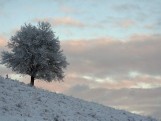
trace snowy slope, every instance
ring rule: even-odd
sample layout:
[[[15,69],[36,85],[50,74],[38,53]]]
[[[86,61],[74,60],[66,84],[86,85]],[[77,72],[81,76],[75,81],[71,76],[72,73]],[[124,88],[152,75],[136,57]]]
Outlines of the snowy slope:
[[[40,89],[34,88],[14,80],[4,79],[0,76],[0,121],[156,121],[156,120],[133,114],[130,113],[125,111],[119,110],[115,110],[115,109],[94,103],[88,102],[78,99],[60,94],[58,94],[50,92]]]

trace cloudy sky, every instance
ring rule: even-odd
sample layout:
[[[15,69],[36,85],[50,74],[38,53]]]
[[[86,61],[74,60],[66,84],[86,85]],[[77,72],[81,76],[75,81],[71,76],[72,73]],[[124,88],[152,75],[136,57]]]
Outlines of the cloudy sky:
[[[161,32],[161,0],[0,0],[0,25],[1,23],[0,32],[0,52],[7,49],[6,45],[12,35],[21,28],[20,27],[26,23],[31,23],[35,25],[39,21],[46,21],[50,22],[56,35],[60,39],[62,48],[70,64],[65,72],[66,72],[66,77],[63,82],[59,83],[60,82],[45,83],[42,81],[36,80],[36,85],[43,88],[91,101],[121,109],[145,115],[149,115],[160,118],[161,110]],[[16,78],[29,84],[29,78],[26,76],[17,75],[2,65],[0,65],[0,73],[3,77],[7,74],[12,78]]]

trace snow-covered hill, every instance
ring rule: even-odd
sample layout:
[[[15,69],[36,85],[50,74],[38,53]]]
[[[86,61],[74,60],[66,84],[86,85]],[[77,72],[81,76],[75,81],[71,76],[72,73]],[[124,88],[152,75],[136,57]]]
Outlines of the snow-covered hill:
[[[157,121],[157,120],[133,114],[125,111],[119,110],[115,110],[115,109],[94,103],[88,102],[78,99],[60,94],[58,94],[40,89],[35,88],[20,82],[8,79],[4,79],[0,76],[0,121]]]

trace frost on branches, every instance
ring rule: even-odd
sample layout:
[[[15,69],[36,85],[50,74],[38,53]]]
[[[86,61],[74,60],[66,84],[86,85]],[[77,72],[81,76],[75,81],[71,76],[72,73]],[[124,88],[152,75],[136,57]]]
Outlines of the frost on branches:
[[[35,78],[38,79],[43,79],[50,82],[50,81],[55,80],[62,80],[64,76],[64,72],[63,69],[67,68],[68,62],[67,64],[66,58],[63,54],[63,52],[60,48],[60,43],[58,39],[53,32],[50,24],[46,22],[39,22],[37,26],[34,26],[30,24],[26,24],[23,26],[21,28],[15,35],[11,37],[10,41],[7,46],[11,49],[11,52],[6,52],[5,50],[2,54],[2,63],[6,65],[7,67],[11,67],[13,71],[18,72],[16,73],[26,74],[31,76],[31,81],[30,83],[33,87]]]

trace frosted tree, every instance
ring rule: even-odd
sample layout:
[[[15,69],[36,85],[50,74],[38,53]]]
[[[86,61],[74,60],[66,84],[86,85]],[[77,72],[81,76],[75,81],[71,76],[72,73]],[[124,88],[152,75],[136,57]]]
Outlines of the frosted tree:
[[[31,25],[32,24],[27,24],[23,25],[19,31],[17,31],[15,35],[11,37],[9,44],[8,42],[8,47],[12,50],[9,52],[6,51],[2,52],[2,64],[4,64],[8,67],[11,67],[13,71],[14,71],[21,74],[26,74],[31,76],[31,80],[30,84],[34,87],[34,80],[37,79],[42,79],[49,82],[53,80],[62,80],[64,77],[64,70],[67,66],[68,64],[66,60],[66,58],[63,54],[63,52],[60,48],[60,42],[58,38],[57,38],[52,30],[51,25],[47,22],[39,22],[37,26]]]

